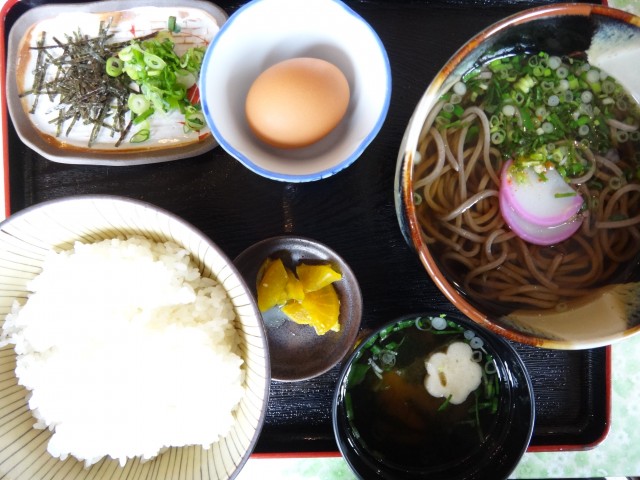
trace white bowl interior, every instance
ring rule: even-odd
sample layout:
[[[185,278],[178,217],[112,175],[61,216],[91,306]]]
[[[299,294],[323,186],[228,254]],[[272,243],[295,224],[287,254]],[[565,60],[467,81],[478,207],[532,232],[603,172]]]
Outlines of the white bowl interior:
[[[156,241],[173,241],[189,250],[203,275],[215,277],[225,288],[235,308],[237,326],[242,338],[242,355],[246,363],[245,395],[236,412],[236,422],[231,432],[208,449],[198,446],[171,448],[149,461],[130,460],[121,468],[116,460],[103,459],[86,470],[84,464],[70,457],[63,462],[49,455],[46,450],[51,431],[33,429],[34,419],[27,405],[27,390],[18,384],[15,375],[15,353],[12,345],[0,349],[0,475],[3,479],[50,479],[57,471],[58,478],[135,479],[143,478],[166,479],[230,479],[245,462],[256,441],[264,419],[270,375],[266,341],[260,318],[249,291],[231,263],[218,248],[196,229],[180,219],[149,204],[111,196],[80,196],[41,204],[14,215],[0,225],[0,322],[4,322],[14,300],[27,298],[26,283],[39,273],[46,252],[52,249],[70,249],[75,241],[93,242],[119,235],[139,234]]]
[[[391,78],[388,58],[380,40],[368,24],[341,2],[334,0],[254,0],[232,15],[208,49],[204,60],[200,83],[200,90],[203,108],[211,129],[218,142],[227,152],[261,175],[273,178],[295,181],[311,180],[331,175],[352,163],[375,136],[381,127],[387,112],[391,94]],[[272,148],[257,139],[250,130],[245,117],[245,97],[252,83],[266,68],[286,59],[305,56],[323,59],[336,65],[346,76],[351,92],[348,110],[342,121],[327,137],[308,147],[290,150]]]

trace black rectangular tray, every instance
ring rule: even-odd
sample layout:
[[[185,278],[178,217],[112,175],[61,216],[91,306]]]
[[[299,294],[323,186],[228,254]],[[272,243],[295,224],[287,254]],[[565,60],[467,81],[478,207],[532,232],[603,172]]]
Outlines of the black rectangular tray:
[[[426,87],[442,65],[464,42],[488,25],[522,9],[550,2],[474,0],[426,1],[379,1],[347,1],[376,31],[387,49],[393,76],[393,89],[389,114],[379,134],[357,162],[339,174],[318,182],[302,184],[279,183],[253,174],[219,148],[206,155],[172,162],[130,167],[78,166],[49,162],[25,146],[17,136],[9,120],[5,124],[5,165],[8,170],[10,209],[13,213],[38,202],[76,194],[116,194],[148,201],[179,215],[206,233],[231,259],[258,240],[282,234],[294,234],[312,237],[335,249],[350,265],[359,279],[364,301],[363,329],[371,329],[395,317],[434,308],[447,312],[454,309],[435,286],[401,235],[394,208],[393,178],[400,141],[411,114]],[[605,438],[609,425],[610,361],[608,348],[574,351],[543,350],[518,344],[517,348],[530,372],[535,391],[536,421],[530,450],[570,450],[591,448]],[[304,382],[272,382],[266,421],[255,452],[259,454],[288,454],[301,455],[336,452],[330,413],[332,397],[340,366],[318,377]],[[28,9],[46,2],[40,0],[8,1],[3,42],[16,19]],[[230,14],[245,2],[216,2]]]

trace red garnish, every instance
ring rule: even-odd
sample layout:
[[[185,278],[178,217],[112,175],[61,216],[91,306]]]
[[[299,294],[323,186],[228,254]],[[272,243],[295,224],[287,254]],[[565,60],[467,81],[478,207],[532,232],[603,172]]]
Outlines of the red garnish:
[[[193,86],[188,89],[186,93],[188,101],[193,105],[195,105],[199,103],[200,102],[200,98],[199,89],[197,84],[194,84]]]

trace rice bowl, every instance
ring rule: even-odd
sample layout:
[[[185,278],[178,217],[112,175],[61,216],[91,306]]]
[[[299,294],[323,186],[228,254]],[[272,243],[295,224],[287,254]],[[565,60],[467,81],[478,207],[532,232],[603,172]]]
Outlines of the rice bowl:
[[[42,272],[29,283],[30,296],[22,307],[16,300],[3,326],[2,344],[13,343],[18,354],[16,372],[19,382],[30,390],[29,406],[38,420],[35,428],[51,428],[53,435],[46,448],[52,456],[64,459],[69,454],[91,466],[106,454],[125,465],[127,459],[135,456],[150,459],[166,447],[199,444],[206,448],[229,431],[233,423],[233,413],[242,396],[243,360],[237,353],[239,339],[232,322],[236,316],[224,289],[213,279],[200,276],[187,251],[170,242],[158,243],[137,236],[124,240],[114,239],[88,244],[76,242],[73,250],[49,253],[45,259]],[[210,373],[213,381],[203,383],[197,379]],[[202,408],[213,404],[218,408]]]
[[[92,478],[99,471],[102,478],[232,478],[246,461],[257,440],[264,418],[268,395],[269,367],[264,334],[254,302],[228,259],[203,234],[171,214],[146,203],[110,196],[84,196],[43,203],[18,213],[0,225],[0,281],[3,286],[2,314],[7,341],[20,340],[15,350],[9,345],[0,348],[0,362],[3,373],[0,404],[0,440],[9,447],[0,454],[0,474],[5,478],[46,478],[58,471],[76,478]],[[50,325],[30,331],[27,308],[37,294],[32,294],[20,314],[13,300],[24,305],[31,285],[42,294],[44,287],[61,287],[60,274],[44,280],[38,276],[51,258],[62,268],[75,277],[67,286],[71,300],[61,298],[58,308],[48,297],[46,323],[60,320],[76,329],[72,338]],[[152,251],[148,266],[155,276],[146,286],[139,282],[144,268],[135,263],[120,286],[107,273],[99,284],[86,280],[97,268],[86,260],[84,249],[98,246],[113,269],[123,271],[113,257],[114,250],[133,249],[137,260]],[[80,312],[69,314],[68,302],[85,303]],[[32,354],[57,343],[55,355]],[[69,268],[69,260],[84,255],[77,268]],[[49,288],[49,294],[60,297],[60,288]],[[51,251],[70,251],[75,247],[75,254],[55,254]],[[64,309],[65,317],[52,313],[54,308]],[[91,322],[87,321],[88,308],[92,308]],[[182,366],[175,359],[185,356]],[[118,405],[129,408],[124,414]],[[139,304],[133,309],[131,298]],[[123,301],[111,301],[119,295]],[[126,311],[122,317],[113,314]],[[138,354],[141,360],[131,361]]]

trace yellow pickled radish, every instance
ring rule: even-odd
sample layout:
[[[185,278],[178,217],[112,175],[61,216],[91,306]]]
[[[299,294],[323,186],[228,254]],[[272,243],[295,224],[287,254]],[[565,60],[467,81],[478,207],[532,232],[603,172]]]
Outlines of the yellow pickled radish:
[[[287,269],[286,270],[288,278],[286,286],[287,300],[303,301],[305,295],[304,289],[302,283],[291,270]]]
[[[296,267],[296,273],[285,266],[280,258],[271,259],[267,258],[258,273],[257,292],[258,307],[262,313],[277,306],[293,321],[299,324],[312,326],[318,335],[323,335],[329,331],[340,332],[339,314],[340,310],[340,302],[339,297],[332,283],[341,279],[342,275],[327,264],[310,265],[302,263]]]
[[[287,285],[289,277],[281,259],[278,258],[273,260],[268,260],[263,267],[264,272],[262,276],[258,281],[256,286],[257,292],[257,299],[258,307],[261,312],[267,311],[275,306],[284,304],[287,300]]]
[[[291,302],[282,307],[283,312],[296,323],[312,325],[318,335],[323,335],[330,330],[337,332],[340,330],[339,318],[340,304],[339,298],[333,285],[330,284],[317,290],[306,293],[304,299],[300,302]]]
[[[327,264],[314,265],[302,263],[296,267],[296,272],[298,277],[302,283],[305,292],[312,292],[321,289],[342,278],[341,274],[332,268],[332,266]]]
[[[301,302],[294,301],[288,303],[281,308],[282,312],[286,314],[288,318],[296,323],[304,325],[312,325],[312,319],[306,309],[302,306]]]

